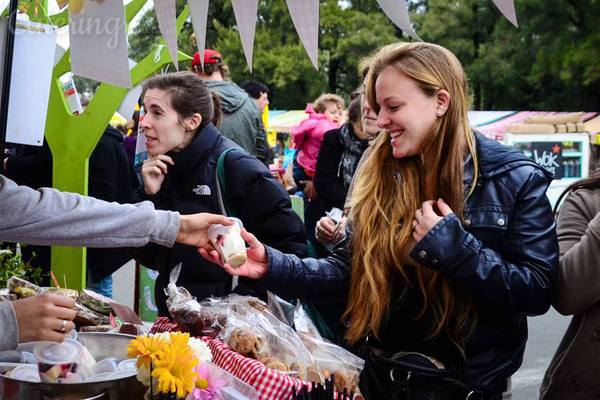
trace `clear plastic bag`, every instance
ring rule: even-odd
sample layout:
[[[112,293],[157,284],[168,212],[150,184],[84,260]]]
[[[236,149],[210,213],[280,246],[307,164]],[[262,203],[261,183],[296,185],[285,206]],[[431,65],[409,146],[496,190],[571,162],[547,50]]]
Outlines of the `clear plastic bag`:
[[[212,363],[202,363],[206,366],[209,377],[208,382],[218,382],[219,390],[218,388],[219,394],[223,400],[258,400],[258,393],[255,388],[244,382],[225,370]]]
[[[179,277],[182,265],[183,264],[179,263],[171,270],[169,279],[169,283],[164,290],[167,297],[166,302],[167,308],[170,309],[172,305],[183,303],[194,298],[184,287],[178,287],[176,283]]]
[[[228,308],[226,303],[220,300],[211,298],[198,302],[185,288],[176,286],[176,282],[179,276],[181,264],[178,264],[171,272],[170,277],[170,281],[165,291],[168,297],[166,302],[168,307],[169,313],[176,322],[189,330],[192,335],[200,337],[207,336],[214,338],[219,334],[225,325],[227,318]]]
[[[248,357],[254,358],[264,363],[267,367],[286,372],[294,376],[305,378],[307,367],[313,363],[312,356],[294,330],[289,326],[275,317],[260,300],[254,298],[235,295],[229,299],[232,305],[225,329],[220,337],[234,350]],[[264,308],[259,307],[261,304]]]
[[[310,366],[307,375],[307,380],[323,382],[327,379],[334,375],[335,390],[342,391],[345,389],[349,392],[355,390],[358,385],[359,376],[364,367],[364,360],[345,349],[328,341],[327,339],[322,338],[313,322],[303,309],[301,304],[298,303],[295,310],[294,317],[294,322],[296,330],[301,340],[313,357],[314,364]]]

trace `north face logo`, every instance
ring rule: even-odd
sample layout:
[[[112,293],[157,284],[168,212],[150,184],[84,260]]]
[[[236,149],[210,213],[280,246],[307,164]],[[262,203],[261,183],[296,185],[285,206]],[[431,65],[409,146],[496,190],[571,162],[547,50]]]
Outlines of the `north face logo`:
[[[197,185],[197,187],[193,189],[193,192],[197,195],[201,196],[206,195],[211,195],[211,190],[209,186],[205,185]]]

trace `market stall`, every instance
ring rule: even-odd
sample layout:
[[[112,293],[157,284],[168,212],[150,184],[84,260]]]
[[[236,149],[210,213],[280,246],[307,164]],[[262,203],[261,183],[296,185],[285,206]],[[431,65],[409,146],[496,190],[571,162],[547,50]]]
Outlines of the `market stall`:
[[[77,316],[75,320],[77,331],[72,331],[63,343],[45,342],[31,342],[20,346],[14,353],[12,363],[0,362],[0,392],[5,399],[79,398],[84,399],[101,398],[120,399],[126,396],[137,399],[157,399],[195,400],[219,398],[236,400],[325,399],[353,399],[358,390],[358,380],[365,361],[348,351],[322,338],[300,303],[293,305],[270,293],[268,304],[254,297],[234,295],[197,301],[184,288],[175,286],[180,268],[176,267],[169,290],[168,304],[170,317],[157,318],[150,331],[129,308],[88,290],[79,291],[55,287],[40,287],[20,278],[11,278],[6,289],[0,290],[0,300],[5,301],[29,297],[42,293],[59,293],[75,299]]]

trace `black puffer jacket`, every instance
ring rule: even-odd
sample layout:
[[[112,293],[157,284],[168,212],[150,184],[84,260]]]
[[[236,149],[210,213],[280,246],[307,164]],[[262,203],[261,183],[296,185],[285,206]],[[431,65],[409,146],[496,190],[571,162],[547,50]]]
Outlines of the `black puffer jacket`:
[[[201,212],[220,213],[215,182],[217,161],[222,152],[231,147],[238,149],[227,154],[225,164],[226,188],[224,192],[228,202],[242,221],[246,229],[256,235],[261,241],[282,251],[302,256],[306,256],[306,235],[302,221],[292,209],[289,197],[283,187],[259,160],[249,155],[235,143],[221,135],[211,123],[202,129],[190,145],[180,152],[169,154],[173,159],[174,165],[170,165],[161,189],[156,195],[148,197],[141,188],[133,193],[134,201],[151,200],[158,209],[178,211],[183,215]],[[166,307],[164,289],[168,283],[170,270],[178,263],[182,262],[181,274],[177,284],[186,288],[198,299],[214,296],[222,296],[231,293],[231,277],[220,267],[202,258],[194,247],[176,244],[171,249],[152,244],[138,249],[130,249],[131,253],[142,265],[159,270],[155,293],[160,315],[169,315]],[[246,281],[241,280],[236,292],[246,293],[253,292]]]

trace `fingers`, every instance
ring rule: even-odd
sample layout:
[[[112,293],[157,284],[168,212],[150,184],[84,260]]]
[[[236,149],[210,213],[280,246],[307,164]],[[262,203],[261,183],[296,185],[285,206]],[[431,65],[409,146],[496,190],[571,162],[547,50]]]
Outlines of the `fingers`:
[[[324,217],[319,220],[319,222],[317,226],[319,226],[325,231],[329,233],[333,233],[336,227],[336,225],[334,221],[329,217]]]
[[[47,298],[47,300],[58,306],[62,307],[66,307],[72,309],[75,307],[75,302],[71,297],[60,295],[52,294],[48,293],[43,295]]]
[[[219,254],[216,250],[208,251],[204,248],[199,248],[198,251],[202,257],[222,267],[228,274],[233,275],[239,275],[240,273],[239,268],[235,268],[228,264],[223,262]]]
[[[221,266],[223,266],[223,263],[219,254],[216,250],[208,250],[202,247],[201,246],[198,250],[198,251],[201,256],[209,261]]]
[[[142,167],[142,173],[151,174],[162,175],[166,175],[168,172],[168,165],[166,164],[174,165],[172,158],[166,155],[158,155],[158,156],[145,160]]]
[[[423,218],[423,213],[422,209],[417,209],[415,213],[415,219],[417,223],[421,223],[421,222]]]
[[[153,158],[156,159],[157,159],[169,164],[174,165],[174,163],[173,159],[169,156],[162,154],[155,157]]]
[[[52,316],[62,320],[72,321],[76,316],[76,311],[73,309],[59,306],[55,306],[50,312]]]
[[[234,276],[242,274],[241,273],[241,271],[239,267],[237,268],[232,267],[230,264],[225,263],[222,266],[226,272],[230,275]]]
[[[57,331],[51,330],[53,331],[49,331],[45,332],[43,336],[40,340],[44,340],[49,341],[56,342],[60,343],[64,341],[66,335]]]
[[[245,229],[243,228],[241,231],[241,235],[243,239],[244,239],[251,249],[259,249],[262,245],[254,235],[250,233]]]
[[[435,203],[435,201],[434,200],[430,200],[422,203],[422,208],[421,208],[423,216],[430,216],[431,214],[435,214],[435,211],[433,210],[433,206]]]
[[[444,217],[448,215],[453,213],[452,209],[449,206],[442,198],[440,198],[437,200],[437,204],[438,208]]]
[[[227,217],[223,215],[204,213],[201,214],[205,217],[206,221],[209,225],[214,224],[220,224],[225,226],[229,226],[235,224],[232,220]]]
[[[52,331],[57,332],[64,335],[65,334],[69,332],[75,328],[75,324],[71,321],[70,320],[58,319],[53,319],[49,321],[48,322],[49,327]],[[64,324],[64,329],[63,326],[63,321],[65,321]]]

